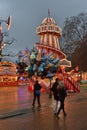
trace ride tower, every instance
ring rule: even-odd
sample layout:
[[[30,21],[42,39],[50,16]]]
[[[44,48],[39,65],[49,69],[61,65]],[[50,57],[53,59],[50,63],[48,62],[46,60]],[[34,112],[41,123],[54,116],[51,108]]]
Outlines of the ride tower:
[[[46,54],[50,54],[51,52],[54,58],[59,58],[59,66],[61,67],[62,73],[62,79],[64,82],[67,88],[67,89],[71,91],[72,89],[75,92],[80,92],[79,84],[76,82],[75,82],[73,78],[65,72],[65,68],[67,67],[71,67],[71,61],[69,61],[66,59],[66,55],[60,50],[60,46],[59,39],[62,35],[62,31],[61,29],[56,23],[54,19],[50,17],[50,13],[48,11],[48,17],[47,17],[43,19],[41,24],[36,28],[36,34],[40,37],[40,41],[39,42],[35,44],[38,51],[41,51],[45,53]],[[57,77],[59,77],[59,73],[56,73]]]
[[[54,19],[50,17],[50,15],[48,12],[48,17],[44,18],[41,24],[42,25],[39,25],[36,29],[36,34],[39,35],[40,39],[39,43],[36,43],[36,46],[38,50],[42,50],[42,51],[44,50],[46,54],[52,53],[55,58],[59,58],[61,61],[61,59],[65,59],[66,57],[66,55],[60,50],[59,39],[62,35],[62,31],[61,29],[56,23]]]

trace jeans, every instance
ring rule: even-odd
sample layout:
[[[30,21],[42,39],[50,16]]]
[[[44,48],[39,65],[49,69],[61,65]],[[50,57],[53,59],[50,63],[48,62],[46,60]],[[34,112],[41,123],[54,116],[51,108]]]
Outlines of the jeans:
[[[61,103],[57,100],[54,100],[54,113],[57,113],[58,112],[58,108],[60,104]]]
[[[32,104],[34,107],[35,103],[35,102],[37,98],[38,106],[40,106],[40,94],[38,95],[34,94],[33,104]]]

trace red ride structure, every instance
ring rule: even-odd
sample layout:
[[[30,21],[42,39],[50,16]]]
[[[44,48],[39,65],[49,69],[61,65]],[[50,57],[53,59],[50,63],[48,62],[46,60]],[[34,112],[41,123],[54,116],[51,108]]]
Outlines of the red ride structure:
[[[62,31],[60,27],[58,26],[57,25],[54,19],[50,17],[50,15],[48,12],[48,17],[44,18],[42,22],[36,29],[36,34],[39,35],[40,39],[40,41],[39,42],[35,44],[37,49],[39,50],[37,51],[42,51],[46,54],[48,54],[52,53],[53,57],[55,58],[59,58],[60,62],[60,64],[61,68],[70,67],[71,67],[71,61],[69,61],[66,59],[66,55],[60,50],[59,39],[62,35]],[[72,90],[76,92],[79,92],[80,90],[77,84],[74,80],[74,78],[72,81],[72,78],[69,78],[69,81],[67,77],[66,79],[64,75],[63,77],[63,81],[64,80],[68,90]],[[63,72],[65,73],[67,72],[64,72],[64,69]],[[57,75],[58,77],[58,74]]]
[[[63,59],[67,57],[66,56],[60,49],[59,41],[58,37],[59,39],[62,35],[62,32],[60,27],[58,26],[57,25],[54,20],[53,18],[49,17],[45,18],[42,22],[41,25],[36,28],[36,32],[38,36],[39,34],[40,38],[40,42],[38,43],[36,43],[36,48],[37,46],[38,50],[44,50],[46,54],[47,53],[48,55],[48,53],[52,53],[55,58],[58,57],[59,59]]]

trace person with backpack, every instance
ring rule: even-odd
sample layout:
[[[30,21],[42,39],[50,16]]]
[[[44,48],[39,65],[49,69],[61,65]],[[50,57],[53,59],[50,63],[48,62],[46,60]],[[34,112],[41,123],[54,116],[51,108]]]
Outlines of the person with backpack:
[[[37,98],[38,106],[39,107],[41,107],[40,100],[40,94],[41,86],[38,82],[38,80],[36,80],[36,83],[34,85],[34,96],[32,106],[35,107],[35,104]]]

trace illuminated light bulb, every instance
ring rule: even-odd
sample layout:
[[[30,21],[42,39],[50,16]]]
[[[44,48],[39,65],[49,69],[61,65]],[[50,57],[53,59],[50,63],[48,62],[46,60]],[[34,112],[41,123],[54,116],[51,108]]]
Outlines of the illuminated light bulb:
[[[5,44],[5,42],[3,46],[7,45]]]
[[[0,32],[2,30],[2,26],[0,24]]]

